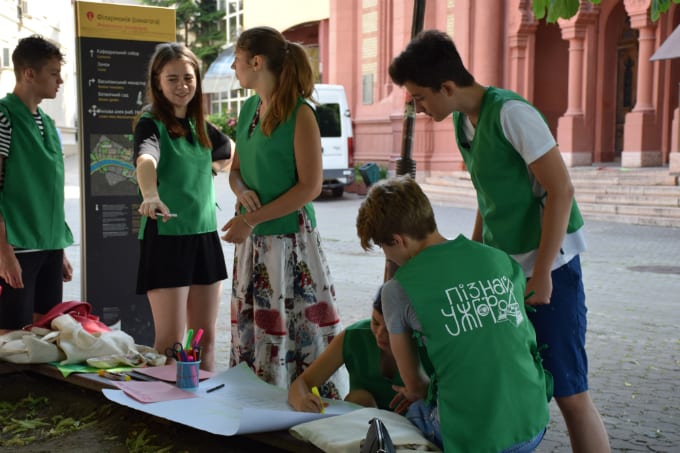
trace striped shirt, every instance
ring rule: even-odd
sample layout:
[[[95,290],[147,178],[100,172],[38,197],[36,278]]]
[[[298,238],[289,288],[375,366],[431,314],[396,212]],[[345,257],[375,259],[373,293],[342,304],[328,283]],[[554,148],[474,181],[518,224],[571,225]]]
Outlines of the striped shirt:
[[[4,157],[8,157],[11,140],[11,124],[9,120],[1,110],[0,112],[0,156]]]
[[[0,110],[0,190],[2,190],[4,186],[5,172],[6,168],[3,161],[9,156],[11,141],[12,127],[10,119]],[[44,126],[41,115],[36,112],[33,116],[39,129],[44,138]],[[23,253],[36,251],[32,249],[21,249],[15,248],[15,253]]]
[[[11,141],[12,126],[9,118],[6,117],[2,111],[0,111],[0,156],[4,157],[8,157]],[[40,132],[44,137],[44,126],[41,115],[36,112],[33,115]]]
[[[9,155],[11,142],[12,126],[9,118],[0,110],[0,158],[7,158]],[[33,116],[41,134],[44,138],[44,126],[41,115],[36,112]],[[2,165],[0,176],[0,190],[4,187],[5,167],[6,166]]]

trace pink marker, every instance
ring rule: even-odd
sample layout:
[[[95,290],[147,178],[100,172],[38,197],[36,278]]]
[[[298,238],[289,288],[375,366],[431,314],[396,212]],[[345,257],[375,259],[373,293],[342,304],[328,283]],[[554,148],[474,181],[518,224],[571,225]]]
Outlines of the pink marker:
[[[195,349],[199,342],[204,332],[202,328],[199,328],[198,331],[197,331],[193,341],[193,346]]]

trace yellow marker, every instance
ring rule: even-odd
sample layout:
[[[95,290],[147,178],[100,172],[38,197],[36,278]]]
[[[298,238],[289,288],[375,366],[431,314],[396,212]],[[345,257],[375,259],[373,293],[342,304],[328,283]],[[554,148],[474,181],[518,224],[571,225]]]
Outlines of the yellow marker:
[[[129,375],[122,373],[111,372],[101,369],[99,370],[98,371],[98,375],[107,378],[111,380],[122,381],[128,381],[131,379]]]
[[[323,401],[322,402],[321,397],[317,387],[315,386],[314,385],[311,389],[312,394],[319,398],[321,403],[321,413],[325,413],[325,409]]]

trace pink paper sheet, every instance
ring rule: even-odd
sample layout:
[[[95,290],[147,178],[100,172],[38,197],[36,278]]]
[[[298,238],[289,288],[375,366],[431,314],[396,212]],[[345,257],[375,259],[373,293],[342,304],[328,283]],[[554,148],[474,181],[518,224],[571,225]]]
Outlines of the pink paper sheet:
[[[153,382],[139,381],[126,381],[124,382],[115,382],[116,386],[122,390],[130,397],[142,403],[150,403],[183,399],[190,398],[197,398],[196,394],[177,388],[175,385],[164,382],[157,381]]]

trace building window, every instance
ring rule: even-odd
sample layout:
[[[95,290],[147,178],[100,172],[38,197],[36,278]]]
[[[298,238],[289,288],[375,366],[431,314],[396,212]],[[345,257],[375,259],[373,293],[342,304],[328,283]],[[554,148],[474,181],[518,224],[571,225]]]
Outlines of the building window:
[[[243,28],[243,0],[227,0],[228,6],[226,9],[226,35],[227,45],[235,43]]]
[[[633,72],[635,68],[635,64],[632,58],[627,58],[624,63],[623,86],[623,105],[625,108],[632,109],[633,107]]]
[[[32,12],[29,8],[29,4],[28,0],[22,0],[18,2],[19,13],[19,17],[20,19],[24,17],[30,18]]]
[[[379,52],[378,50],[380,38],[379,33],[379,6],[377,0],[363,0],[362,4],[360,34],[361,38],[360,61],[360,68],[362,76],[362,103],[365,105],[373,104],[375,97],[374,91],[376,79],[379,75]]]
[[[226,30],[226,43],[225,48],[234,45],[243,29],[243,0],[218,0],[218,8],[226,10],[225,20]],[[225,113],[238,114],[243,103],[250,95],[250,91],[240,88],[217,93],[210,94],[210,113]]]
[[[211,99],[210,112],[213,113],[229,113],[237,116],[240,112],[240,109],[245,100],[250,96],[250,91],[245,89],[239,88],[239,89],[223,92],[211,94],[210,99]]]
[[[373,104],[374,97],[373,96],[373,74],[364,74],[362,77],[362,104],[367,105]]]
[[[12,64],[10,54],[10,49],[8,48],[2,48],[2,59],[1,64],[3,68],[7,68],[11,67]]]

